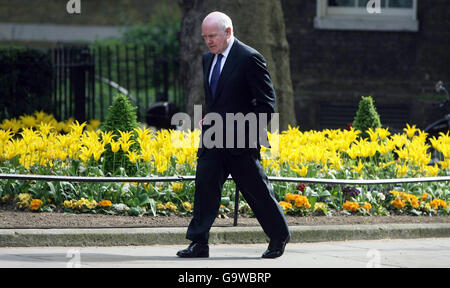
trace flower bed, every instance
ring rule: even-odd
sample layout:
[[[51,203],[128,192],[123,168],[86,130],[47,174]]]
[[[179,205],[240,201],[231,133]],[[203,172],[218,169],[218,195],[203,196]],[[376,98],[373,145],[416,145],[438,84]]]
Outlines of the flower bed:
[[[133,131],[105,132],[98,129],[100,122],[91,120],[87,123],[79,123],[70,119],[59,123],[50,115],[37,111],[34,115],[25,115],[17,119],[5,119],[0,126],[0,173],[82,176],[126,176],[126,170],[121,167],[114,167],[114,173],[106,174],[104,152],[110,148],[114,154],[121,151],[136,168],[136,176],[156,176],[195,175],[197,148],[200,130],[188,132],[168,130],[152,131],[145,128],[138,128]],[[298,127],[268,135],[272,148],[261,147],[262,164],[267,174],[273,176],[322,178],[335,179],[384,179],[408,177],[448,176],[450,172],[450,138],[449,133],[428,139],[426,133],[407,124],[403,134],[391,134],[388,129],[368,130],[369,138],[359,139],[357,130],[300,131]],[[13,204],[16,209],[28,209],[32,211],[58,211],[137,215],[148,214],[156,215],[185,214],[192,213],[193,205],[194,183],[189,181],[172,183],[83,183],[1,180],[0,185],[0,205]],[[332,215],[337,211],[351,214],[374,215],[404,214],[423,215],[449,215],[449,192],[448,183],[427,183],[394,185],[373,185],[358,187],[342,185],[302,184],[272,182],[276,196],[287,215]],[[235,188],[233,181],[227,181],[224,187],[220,213],[225,214],[232,211]],[[441,162],[429,166],[431,158],[429,151],[431,146],[441,153]],[[244,213],[252,213],[247,204],[243,200],[239,208]]]

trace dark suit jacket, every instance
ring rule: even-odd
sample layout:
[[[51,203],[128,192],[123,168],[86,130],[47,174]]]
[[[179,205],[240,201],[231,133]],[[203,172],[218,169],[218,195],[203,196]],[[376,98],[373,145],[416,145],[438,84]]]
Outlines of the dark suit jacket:
[[[275,112],[275,93],[266,64],[264,57],[254,49],[246,45],[235,38],[233,45],[230,50],[228,56],[221,72],[214,100],[213,99],[209,83],[209,77],[213,60],[215,55],[209,52],[203,55],[203,66],[206,113],[216,112],[222,116],[224,128],[224,140],[223,147],[226,147],[227,130],[229,132],[231,127],[226,125],[226,113],[243,113],[244,116],[250,113],[255,113],[257,117],[259,113],[267,113],[270,122],[270,114]],[[245,148],[237,148],[237,123],[234,123],[234,148],[225,150],[233,154],[238,155],[249,150],[258,154],[260,146],[259,135],[256,145],[250,146],[249,139],[249,126],[247,121],[245,136]],[[202,125],[202,137],[211,126]],[[205,148],[199,148],[198,155],[200,158]],[[262,136],[267,140],[266,134]]]

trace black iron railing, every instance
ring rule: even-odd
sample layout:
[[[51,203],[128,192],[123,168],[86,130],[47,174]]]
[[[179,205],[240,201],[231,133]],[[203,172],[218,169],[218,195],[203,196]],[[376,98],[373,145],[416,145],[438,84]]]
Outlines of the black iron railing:
[[[12,174],[0,174],[0,179],[20,180],[49,181],[85,182],[167,182],[194,181],[196,176],[181,176],[159,177],[95,177],[73,176],[34,175]],[[269,181],[280,182],[307,183],[326,184],[336,184],[359,185],[391,184],[412,183],[439,182],[446,182],[450,181],[450,176],[430,177],[408,178],[387,179],[367,180],[334,179],[305,178],[279,177],[269,176]],[[238,226],[239,194],[239,189],[236,185],[234,216],[234,226]],[[233,180],[230,176],[227,180]]]
[[[157,54],[150,46],[138,44],[130,45],[113,45],[93,47],[87,46],[63,46],[50,49],[54,69],[53,88],[54,115],[58,119],[67,119],[73,117],[81,122],[91,119],[97,119],[102,121],[106,118],[107,109],[112,103],[115,94],[119,93],[126,94],[137,107],[138,120],[143,122],[145,118],[145,111],[156,101],[167,101],[175,104],[180,110],[184,109],[184,101],[178,78],[178,58],[163,53]]]

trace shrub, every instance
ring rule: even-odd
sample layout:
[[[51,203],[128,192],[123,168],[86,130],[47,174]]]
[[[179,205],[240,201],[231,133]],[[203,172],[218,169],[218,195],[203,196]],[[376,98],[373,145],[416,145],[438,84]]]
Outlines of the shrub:
[[[361,131],[360,138],[367,138],[370,136],[367,132],[370,127],[373,131],[377,128],[381,128],[381,123],[379,115],[376,110],[372,97],[370,96],[364,97],[364,95],[359,103],[359,107],[354,119],[353,126],[356,129]]]
[[[112,104],[108,109],[108,114],[105,121],[101,127],[101,130],[105,132],[113,132],[116,136],[115,141],[120,136],[120,132],[132,131],[139,126],[138,125],[136,111],[136,107],[132,105],[127,96],[120,94],[114,99]],[[128,176],[135,175],[136,171],[135,164],[131,163],[123,150],[120,150],[114,153],[111,148],[111,144],[107,144],[106,149],[104,154],[105,172],[115,174],[116,170],[120,167],[124,168]],[[130,152],[136,149],[136,136],[134,133],[129,140],[135,142],[135,144],[131,145]]]

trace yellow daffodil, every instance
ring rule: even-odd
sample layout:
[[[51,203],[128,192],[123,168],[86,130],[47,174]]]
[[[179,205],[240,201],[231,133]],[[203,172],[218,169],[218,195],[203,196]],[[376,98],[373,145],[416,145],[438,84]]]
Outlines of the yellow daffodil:
[[[113,134],[113,131],[106,131],[108,132],[101,131],[100,134],[101,134],[102,144],[105,145],[106,145],[112,142],[114,137],[117,135]]]
[[[408,124],[406,124],[406,128],[403,129],[406,133],[408,137],[409,138],[413,138],[413,137],[417,131],[418,131],[420,130],[416,128],[416,125],[411,126]]]
[[[404,165],[400,166],[401,165],[396,165],[397,175],[398,178],[401,178],[407,175],[407,173],[409,170],[409,168],[408,167]]]
[[[359,159],[358,164],[357,166],[351,166],[353,172],[355,172],[359,174],[361,174],[361,172],[364,167],[364,166],[361,161],[361,159]]]
[[[302,166],[300,169],[296,163],[295,165],[292,166],[294,167],[291,167],[292,170],[302,177],[305,177],[307,174],[308,170],[308,166],[304,165],[300,165]]]
[[[113,139],[110,143],[112,152],[115,153],[117,153],[120,149],[121,143],[119,142],[114,142]]]
[[[138,154],[136,153],[138,152],[132,151],[128,151],[127,156],[130,162],[132,163],[136,163],[139,158]]]
[[[388,130],[390,129],[388,128],[376,128],[376,132],[379,138],[382,140],[386,139],[390,134],[391,136],[391,134]]]

